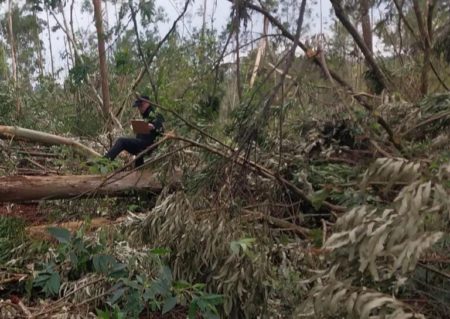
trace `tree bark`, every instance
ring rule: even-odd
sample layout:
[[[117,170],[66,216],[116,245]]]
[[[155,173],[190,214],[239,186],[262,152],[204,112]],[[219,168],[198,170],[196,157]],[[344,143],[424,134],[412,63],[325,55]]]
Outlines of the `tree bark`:
[[[144,170],[133,172],[124,172],[113,176],[106,180],[107,176],[97,175],[47,176],[9,176],[0,178],[0,202],[17,202],[34,200],[53,199],[58,199],[91,196],[114,196],[122,194],[131,190],[144,190],[154,192],[160,192],[162,187],[156,174]]]
[[[430,70],[431,46],[430,37],[428,34],[428,30],[423,19],[422,14],[422,10],[420,9],[420,5],[418,0],[413,0],[413,6],[417,21],[417,25],[419,29],[423,50],[423,62],[421,76],[420,88],[420,92],[424,97],[428,92],[428,74]],[[431,26],[431,20],[430,23]]]
[[[3,136],[10,137],[32,141],[50,145],[61,144],[68,145],[74,148],[74,150],[83,155],[97,157],[101,155],[94,150],[72,139],[59,136],[47,133],[23,128],[14,126],[4,126],[0,125],[0,138],[3,134]]]
[[[74,35],[70,30],[65,16],[63,3],[61,0],[59,3],[59,9],[63,18],[64,27],[63,30],[66,34],[69,50],[68,52],[70,53],[69,55],[71,59],[72,65],[75,66],[76,59],[80,57],[78,53],[77,44],[75,41],[75,39]],[[56,18],[55,14],[54,16],[55,20],[59,22]]]
[[[103,28],[102,17],[101,4],[101,0],[93,0],[94,8],[94,13],[96,24],[98,43],[98,47],[100,68],[101,84],[102,88],[103,108],[103,113],[109,132],[112,128],[112,122],[110,119],[110,115],[111,111],[109,90],[108,81],[108,71],[107,66],[105,44]]]
[[[17,80],[17,61],[15,45],[15,41],[13,29],[12,12],[11,0],[8,0],[8,30],[10,43],[11,51],[12,68],[12,72],[14,84],[16,84]]]
[[[38,51],[38,60],[39,74],[42,78],[44,75],[44,62],[42,54],[42,50],[39,33],[38,31],[39,19],[38,21],[36,10],[33,10],[33,16],[35,20],[36,25],[35,34],[35,41],[36,47]]]
[[[372,33],[370,17],[369,12],[370,11],[369,0],[361,0],[360,5],[361,20],[362,26],[362,30],[364,42],[371,53],[373,54],[373,48]]]
[[[46,11],[47,25],[48,36],[49,44],[50,55],[51,65],[51,70],[52,78],[56,77],[55,76],[54,64],[53,53],[51,37],[51,34],[49,20],[48,9],[46,6],[45,11]]]
[[[383,86],[386,90],[391,90],[388,80],[384,73],[381,69],[376,62],[372,53],[366,45],[364,41],[359,34],[346,15],[343,8],[340,0],[330,0],[334,9],[336,16],[351,35],[354,40],[363,54],[368,65],[371,68],[378,80]]]
[[[265,18],[264,16],[263,29],[263,36],[260,40],[257,53],[255,60],[255,64],[253,69],[252,74],[250,81],[249,87],[252,88],[256,78],[261,60],[264,54],[266,46],[268,41],[266,36],[268,31],[269,21],[266,16]]]
[[[12,71],[14,88],[17,89],[18,84],[17,67],[17,56],[15,40],[13,29],[12,12],[11,0],[8,0],[8,30],[11,49]],[[17,115],[19,115],[21,111],[21,105],[20,100],[17,96],[16,101],[16,111]]]
[[[116,116],[120,117],[125,107],[128,98],[133,92],[139,84],[143,78],[145,73],[147,73],[150,79],[153,77],[149,68],[160,49],[164,43],[168,40],[170,35],[175,31],[177,23],[182,19],[187,10],[190,0],[186,0],[185,5],[183,10],[176,19],[173,23],[170,29],[162,39],[158,43],[155,49],[147,60],[141,61],[144,63],[144,67],[141,68],[138,75],[127,92],[126,97],[123,101],[122,105],[116,113]],[[139,34],[136,32],[136,38],[139,39]],[[133,12],[133,8],[131,5],[129,9]],[[141,56],[141,60],[145,58]],[[135,27],[135,33],[137,28]],[[133,18],[133,13],[132,14],[132,20]]]

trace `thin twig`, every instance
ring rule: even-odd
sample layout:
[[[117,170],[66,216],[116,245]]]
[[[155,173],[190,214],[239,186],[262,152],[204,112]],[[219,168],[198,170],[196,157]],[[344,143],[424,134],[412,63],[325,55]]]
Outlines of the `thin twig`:
[[[295,232],[299,235],[304,238],[308,238],[309,236],[310,230],[297,225],[282,219],[271,216],[270,215],[255,211],[245,209],[241,210],[246,213],[243,217],[246,218],[250,217],[253,218],[266,220],[267,222],[281,228],[291,230]]]

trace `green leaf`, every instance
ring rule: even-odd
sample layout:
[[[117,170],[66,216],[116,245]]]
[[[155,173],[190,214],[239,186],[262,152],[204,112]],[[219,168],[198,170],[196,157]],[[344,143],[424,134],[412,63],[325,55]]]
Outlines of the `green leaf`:
[[[232,241],[230,244],[230,250],[231,250],[233,254],[238,254],[241,248],[244,253],[246,253],[247,252],[250,247],[251,249],[251,247],[256,240],[255,238],[243,238],[236,241]]]
[[[208,302],[210,304],[214,305],[218,305],[223,303],[223,295],[217,294],[209,294],[202,296],[201,299]]]
[[[235,255],[239,254],[240,248],[240,246],[238,242],[236,241],[232,241],[230,244],[230,249],[234,255]]]
[[[104,166],[101,166],[100,169],[100,173],[103,174],[107,174],[108,172],[108,167]]]
[[[163,303],[164,303],[163,307],[162,312],[163,315],[168,312],[172,310],[176,305],[177,304],[177,300],[176,296],[172,296],[167,298],[166,298]]]
[[[108,312],[107,311],[99,310],[101,309],[96,309],[96,314],[97,312],[96,318],[99,319],[111,319]]]
[[[115,258],[109,255],[105,255],[101,254],[99,255],[95,255],[93,258],[93,263],[94,269],[95,271],[100,273],[107,274],[109,273],[112,268],[113,270],[116,263],[117,263]]]
[[[70,242],[72,237],[70,231],[64,228],[54,227],[50,227],[46,229],[50,235],[56,239],[61,243],[65,243],[66,244]]]
[[[171,250],[167,248],[154,248],[150,250],[150,252],[151,254],[161,256],[165,255],[170,254]]]
[[[107,303],[112,306],[113,305],[122,297],[127,289],[128,288],[122,288],[115,290],[113,294],[112,294],[110,298],[108,298]]]
[[[173,285],[174,289],[181,290],[182,290],[186,289],[191,288],[191,284],[189,282],[182,280],[172,283],[174,284]],[[193,285],[192,288],[194,288]]]
[[[161,270],[161,274],[160,274],[162,279],[166,282],[170,284],[172,283],[172,272],[170,268],[166,266],[162,266]]]
[[[320,208],[325,200],[329,195],[329,192],[326,190],[322,189],[313,193],[310,199],[313,206],[315,210],[321,209]]]
[[[59,273],[55,272],[52,272],[45,284],[43,288],[43,291],[46,295],[51,296],[57,295],[59,293],[60,285],[60,278]]]
[[[191,303],[189,309],[188,314],[188,318],[191,319],[195,319],[196,317],[197,312],[198,308],[197,302],[196,298],[194,298]]]
[[[127,272],[126,270],[128,265],[120,263],[116,263],[108,275],[111,277],[118,278],[123,277],[127,277]]]

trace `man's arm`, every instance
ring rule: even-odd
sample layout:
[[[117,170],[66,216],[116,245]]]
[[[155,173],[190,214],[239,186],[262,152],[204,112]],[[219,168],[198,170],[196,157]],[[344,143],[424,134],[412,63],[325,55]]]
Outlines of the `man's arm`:
[[[157,112],[156,117],[150,124],[150,126],[151,130],[155,130],[159,133],[163,133],[164,129],[163,125],[164,121],[164,117],[159,113],[158,114]]]

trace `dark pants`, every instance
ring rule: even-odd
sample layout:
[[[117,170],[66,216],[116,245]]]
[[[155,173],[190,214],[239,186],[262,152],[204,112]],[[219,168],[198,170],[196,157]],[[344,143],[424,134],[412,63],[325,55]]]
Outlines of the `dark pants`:
[[[119,137],[115,142],[111,149],[105,154],[105,157],[113,160],[124,150],[133,155],[136,155],[148,148],[153,142],[137,138],[127,137]],[[135,160],[135,167],[139,167],[139,166],[143,165],[144,161],[143,156]]]

